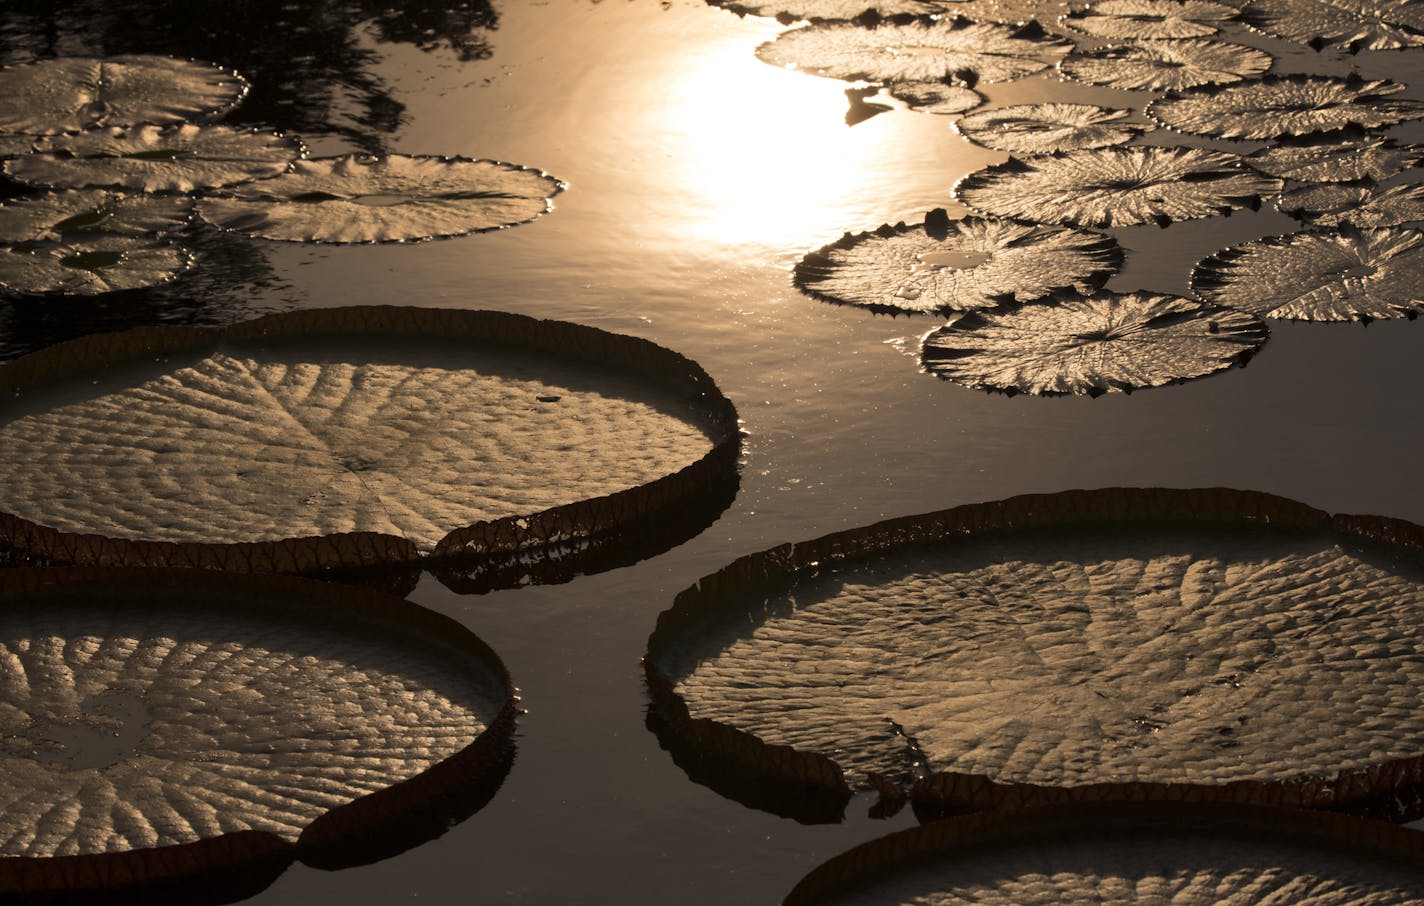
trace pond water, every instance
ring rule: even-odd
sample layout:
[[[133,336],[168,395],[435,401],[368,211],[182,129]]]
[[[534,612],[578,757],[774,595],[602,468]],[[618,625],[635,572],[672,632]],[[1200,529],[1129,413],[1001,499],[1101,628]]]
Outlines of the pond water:
[[[644,725],[647,700],[639,661],[655,619],[679,590],[741,554],[891,517],[1022,493],[1105,486],[1226,486],[1270,491],[1333,511],[1376,513],[1424,522],[1418,389],[1424,382],[1424,326],[1406,321],[1335,325],[1271,322],[1272,339],[1247,367],[1174,387],[1088,399],[989,396],[919,372],[917,340],[937,319],[883,316],[813,300],[792,287],[789,269],[805,253],[841,236],[955,206],[948,190],[963,175],[1007,156],[966,143],[945,118],[893,108],[848,127],[846,84],[762,64],[753,51],[785,27],[685,0],[497,0],[494,9],[324,3],[299,25],[236,14],[152,22],[178,5],[18,2],[0,13],[5,61],[62,53],[170,52],[232,64],[254,80],[253,98],[236,119],[300,131],[316,156],[365,149],[492,158],[544,169],[569,183],[546,218],[507,231],[412,245],[335,248],[211,239],[199,271],[168,288],[115,301],[0,301],[0,349],[8,356],[81,332],[163,321],[216,322],[300,307],[389,303],[504,310],[572,321],[647,338],[699,361],[739,409],[746,435],[740,495],[703,534],[660,557],[565,584],[462,597],[427,576],[410,597],[467,624],[504,658],[524,698],[515,764],[491,804],[432,843],[366,867],[327,873],[297,865],[250,902],[268,904],[429,902],[771,904],[821,860],[914,820],[870,821],[863,796],[842,825],[805,826],[744,807],[688,780]],[[1295,231],[1297,224],[1268,206],[1224,218],[1114,229],[1127,261],[1109,289],[1184,292],[1191,265],[1219,248],[1255,237]],[[1277,70],[1410,79],[1418,57],[1314,51],[1230,27],[1225,36],[1278,54]],[[1067,83],[1050,74],[978,88],[994,105],[1059,100],[1141,106],[1149,96]],[[1173,145],[1183,137],[1160,130],[1147,142]],[[1245,152],[1258,144],[1190,142]],[[448,32],[477,38],[451,47]],[[1391,133],[1418,141],[1418,128]]]

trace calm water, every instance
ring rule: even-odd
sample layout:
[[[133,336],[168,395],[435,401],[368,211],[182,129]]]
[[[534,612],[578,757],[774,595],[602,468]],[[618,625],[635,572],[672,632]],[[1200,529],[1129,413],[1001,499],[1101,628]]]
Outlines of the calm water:
[[[368,302],[494,308],[575,321],[649,338],[698,360],[739,408],[747,435],[741,495],[718,522],[687,545],[637,565],[559,585],[462,598],[427,578],[411,597],[462,620],[500,652],[521,688],[525,706],[514,769],[494,802],[435,842],[368,867],[331,873],[296,866],[252,903],[346,902],[637,903],[772,903],[823,858],[911,821],[870,821],[858,799],[844,825],[807,827],[745,808],[687,780],[646,729],[640,655],[655,618],[678,590],[742,553],[888,517],[1021,493],[1113,485],[1232,486],[1270,491],[1336,511],[1380,513],[1424,522],[1418,387],[1424,384],[1424,325],[1405,322],[1327,326],[1272,323],[1273,339],[1248,367],[1185,385],[1091,400],[988,396],[917,373],[916,339],[934,320],[880,317],[807,299],[790,285],[788,269],[800,255],[839,236],[949,206],[948,189],[963,174],[1005,157],[959,140],[946,119],[897,109],[848,128],[844,84],[765,66],[752,51],[783,28],[683,0],[501,2],[462,49],[442,41],[438,6],[381,28],[351,26],[369,10],[288,28],[221,14],[134,33],[75,4],[68,19],[16,2],[1,33],[9,60],[34,54],[173,50],[243,67],[257,87],[247,118],[303,132],[317,155],[367,148],[496,158],[542,168],[569,182],[550,217],[501,233],[401,247],[321,248],[218,242],[194,279],[126,303],[0,303],[0,341],[8,355],[92,324],[230,320],[266,311]],[[1116,230],[1128,263],[1109,288],[1183,292],[1191,264],[1223,245],[1296,227],[1269,208],[1224,219]],[[1227,35],[1285,55],[1277,70],[1410,76],[1400,54],[1323,55],[1241,32]],[[1140,105],[1146,97],[1061,83],[1050,75],[981,89],[994,104],[1056,99]],[[290,43],[291,85],[272,89],[283,71],[280,39]]]

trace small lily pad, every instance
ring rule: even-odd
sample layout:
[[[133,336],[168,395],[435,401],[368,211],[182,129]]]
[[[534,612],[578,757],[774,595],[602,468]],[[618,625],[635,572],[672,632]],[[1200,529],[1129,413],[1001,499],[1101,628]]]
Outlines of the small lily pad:
[[[464,235],[527,223],[550,210],[550,200],[563,189],[562,182],[540,171],[497,161],[444,157],[392,155],[384,157],[354,155],[296,161],[288,174],[230,189],[221,197],[204,198],[196,208],[201,217],[219,228],[282,241],[330,243],[402,242]]]
[[[1209,85],[1170,94],[1151,103],[1147,112],[1165,126],[1185,132],[1230,139],[1269,139],[1356,127],[1372,129],[1424,118],[1424,101],[1388,98],[1406,87],[1390,80],[1370,80],[1324,76],[1286,75],[1222,86]]]
[[[921,362],[930,373],[972,388],[1009,393],[1097,395],[1174,384],[1243,364],[1265,343],[1269,332],[1255,316],[1174,296],[1138,292],[1125,294],[1105,293],[1086,298],[1030,305],[1003,312],[974,312],[925,336]]]
[[[153,192],[189,192],[273,177],[282,173],[306,150],[297,138],[256,130],[243,130],[221,125],[203,126],[186,124],[164,127],[147,125],[129,128],[116,127],[45,139],[37,145],[36,152],[11,159],[2,166],[6,174],[19,181],[34,185],[52,187],[106,186]]]
[[[1252,0],[1244,7],[1242,18],[1247,24],[1265,33],[1312,46],[1318,50],[1327,46],[1340,46],[1351,52],[1384,50],[1424,46],[1424,5],[1414,0]]]
[[[0,246],[0,291],[18,294],[91,295],[149,287],[172,281],[192,267],[194,258],[186,249],[163,241],[118,235],[97,234],[92,236],[63,236],[59,239]]]
[[[102,58],[88,57],[51,58],[0,69],[0,132],[42,134],[73,132],[103,126],[129,126],[145,123],[163,125],[210,118],[229,111],[245,97],[249,85],[239,74],[210,63],[153,55],[131,55]]]
[[[1227,5],[1206,0],[1101,0],[1080,11],[1070,13],[1062,17],[1063,24],[1082,32],[1101,38],[1136,41],[1141,40],[1200,37],[1215,34],[1220,23],[1235,17],[1238,11]]]
[[[1278,144],[1250,154],[1243,160],[1253,168],[1269,175],[1304,182],[1347,182],[1359,180],[1382,180],[1424,162],[1424,145],[1400,145],[1391,140],[1377,138],[1349,142],[1328,136],[1306,136],[1298,139],[1284,139]]]
[[[1304,187],[1285,193],[1276,202],[1278,209],[1289,216],[1320,226],[1336,226],[1347,224],[1362,228],[1390,227],[1424,220],[1424,184],[1406,184],[1382,189],[1371,184],[1325,184]]]
[[[971,110],[983,103],[983,97],[975,91],[963,86],[936,81],[932,82],[911,82],[893,83],[888,86],[889,93],[915,111],[939,115],[957,115]]]
[[[1069,41],[1043,34],[1042,29],[1016,29],[1005,25],[974,23],[957,19],[930,23],[886,24],[870,28],[848,23],[813,25],[788,31],[758,48],[757,55],[765,62],[831,78],[880,83],[898,83],[952,80],[969,85],[1009,81],[1047,69],[1073,47]]]
[[[706,0],[710,5],[720,7],[744,16],[749,15],[775,18],[785,24],[803,20],[814,22],[862,20],[869,16],[875,20],[938,15],[953,11],[963,0],[772,0],[766,3],[755,0]]]
[[[1124,144],[1155,126],[1130,122],[1133,111],[1072,103],[1045,103],[1009,106],[976,113],[962,118],[955,123],[956,130],[967,139],[984,147],[1016,153],[1034,154],[1106,147]]]
[[[1097,227],[1122,226],[1153,222],[1164,226],[1171,222],[1228,214],[1234,209],[1259,206],[1261,199],[1279,193],[1282,181],[1261,175],[1243,165],[1237,155],[1195,148],[1149,146],[1143,147],[1099,149],[1010,160],[969,174],[955,188],[955,196],[964,204],[983,213],[1038,222]]]
[[[177,196],[130,195],[102,190],[73,190],[10,200],[0,204],[0,244],[49,241],[106,234],[153,237],[183,229],[191,219],[193,199]]]
[[[1414,317],[1424,310],[1424,232],[1405,228],[1367,229],[1340,228],[1269,237],[1221,250],[1197,264],[1190,279],[1194,292],[1203,299],[1266,317],[1312,321],[1343,321]]]
[[[1157,91],[1178,90],[1199,85],[1232,83],[1258,76],[1269,70],[1273,62],[1271,55],[1259,49],[1238,44],[1202,39],[1175,39],[1171,40],[1145,40],[1132,44],[1109,46],[1072,53],[1059,64],[1060,71],[1067,77],[1079,82],[1125,90]]]

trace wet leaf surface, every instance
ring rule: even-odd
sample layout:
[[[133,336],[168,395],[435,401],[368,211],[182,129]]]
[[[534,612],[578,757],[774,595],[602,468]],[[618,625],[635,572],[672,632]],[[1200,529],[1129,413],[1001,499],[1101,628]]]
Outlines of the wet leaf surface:
[[[1279,193],[1282,181],[1260,175],[1241,164],[1237,155],[1201,149],[1151,146],[1092,150],[1015,159],[971,173],[955,187],[955,196],[964,204],[982,213],[1040,222],[1099,227],[1156,222],[1160,224],[1226,214],[1235,209],[1258,206],[1261,199]]]
[[[971,89],[961,86],[938,81],[934,82],[915,82],[893,83],[888,87],[890,94],[918,112],[942,115],[952,115],[964,113],[977,107],[983,103],[983,97]]]
[[[1406,87],[1394,81],[1322,76],[1287,75],[1224,86],[1202,86],[1155,100],[1146,111],[1163,125],[1188,133],[1235,139],[1272,139],[1282,136],[1339,130],[1354,126],[1371,129],[1424,118],[1424,101],[1388,98]]]
[[[1424,185],[1410,184],[1379,188],[1372,185],[1327,184],[1303,187],[1283,194],[1277,202],[1277,207],[1285,214],[1318,226],[1338,226],[1346,224],[1363,228],[1389,227],[1424,220]]]
[[[43,134],[70,132],[101,126],[128,126],[144,123],[164,125],[213,117],[234,108],[248,92],[247,82],[237,74],[210,63],[152,55],[101,57],[58,57],[0,69],[0,132]]]
[[[283,173],[305,150],[299,139],[275,133],[235,129],[230,127],[185,124],[171,127],[146,126],[93,130],[77,135],[58,136],[39,142],[36,153],[16,157],[4,164],[4,173],[27,184],[52,187],[108,186],[151,192],[189,192],[273,177]]]
[[[741,15],[751,15],[775,18],[784,23],[806,20],[814,22],[829,21],[847,21],[863,19],[869,13],[881,18],[928,16],[954,12],[961,4],[955,0],[788,0],[774,0],[768,3],[755,0],[706,0],[711,5],[726,9]]]
[[[1193,290],[1204,299],[1267,317],[1313,321],[1341,321],[1412,317],[1424,309],[1424,233],[1409,229],[1357,230],[1346,228],[1276,236],[1235,246],[1202,260],[1195,268],[1191,279]]]
[[[1248,24],[1268,34],[1320,48],[1331,45],[1341,46],[1352,52],[1363,50],[1383,50],[1424,46],[1424,4],[1414,0],[1252,0],[1244,8],[1242,19]]]
[[[1273,60],[1271,55],[1259,49],[1237,44],[1201,39],[1145,40],[1132,44],[1109,46],[1072,53],[1059,64],[1060,71],[1066,76],[1079,82],[1125,90],[1163,91],[1183,89],[1199,85],[1231,83],[1261,75],[1271,67]]]
[[[1267,339],[1268,331],[1255,316],[1171,296],[1138,292],[1126,294],[1105,293],[1087,298],[1024,306],[1007,312],[974,312],[925,336],[921,361],[930,373],[972,388],[1009,393],[1099,395],[1178,383],[1245,363]]]
[[[1070,13],[1061,19],[1065,25],[1096,37],[1119,40],[1140,40],[1199,37],[1215,34],[1221,22],[1234,18],[1238,11],[1227,5],[1206,0],[1102,0],[1089,5],[1086,10]]]
[[[1035,300],[1062,290],[1078,289],[1087,293],[1103,283],[1119,268],[1123,254],[1115,241],[1095,232],[971,217],[931,230],[920,224],[891,227],[847,237],[806,256],[795,268],[794,280],[798,288],[829,301],[889,311],[950,312],[993,307],[1005,302]]]
[[[1244,161],[1254,169],[1273,176],[1305,182],[1346,182],[1358,180],[1382,180],[1424,161],[1424,146],[1396,144],[1393,140],[1375,138],[1358,141],[1344,141],[1328,137],[1308,136],[1296,140],[1286,139],[1277,145],[1252,153]]]
[[[136,195],[92,189],[51,193],[0,203],[0,243],[15,243],[56,240],[103,234],[151,237],[180,230],[191,220],[192,200],[184,197]]]
[[[497,161],[396,155],[381,157],[354,155],[297,161],[289,174],[233,188],[224,197],[203,199],[198,206],[198,215],[219,228],[282,241],[341,243],[400,242],[462,235],[528,223],[550,209],[550,201],[562,188],[560,181],[539,171]]]
[[[966,116],[954,123],[956,130],[967,139],[984,147],[1016,153],[1033,154],[1107,147],[1126,143],[1155,126],[1131,122],[1132,111],[1071,103],[1048,103],[1001,107]]]
[[[850,24],[814,25],[788,31],[760,47],[756,53],[765,62],[831,78],[887,83],[939,81],[948,78],[967,84],[1005,82],[1043,70],[1065,54],[1073,46],[1063,39],[1001,25],[954,20],[930,23],[886,24],[871,28]]]
[[[93,295],[155,286],[178,278],[193,265],[192,255],[186,249],[162,241],[128,236],[102,234],[91,236],[66,236],[56,240],[43,240],[0,247],[0,291],[19,294]]]

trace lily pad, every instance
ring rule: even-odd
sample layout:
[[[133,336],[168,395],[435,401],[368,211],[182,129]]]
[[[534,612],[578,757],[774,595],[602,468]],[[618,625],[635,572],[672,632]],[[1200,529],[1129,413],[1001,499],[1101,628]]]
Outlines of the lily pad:
[[[1414,786],[1424,761],[1420,732],[1424,679],[1417,670],[1424,608],[1419,526],[1375,517],[1337,517],[1270,495],[1228,490],[1108,489],[1022,497],[889,521],[745,557],[680,594],[650,637],[645,663],[663,733],[701,748],[707,757],[776,783],[846,797],[852,788],[908,786],[917,800],[960,785],[993,786],[1017,806],[1074,794],[1105,798],[1129,782],[1222,788],[1219,797],[1361,811],[1407,820],[1424,806]]]
[[[198,204],[198,215],[219,228],[282,241],[332,243],[400,242],[465,235],[528,223],[551,209],[550,200],[564,188],[562,182],[540,171],[497,161],[445,157],[354,155],[296,161],[288,174],[230,189],[223,197],[205,198]]]
[[[758,0],[706,0],[709,4],[743,15],[770,17],[787,24],[803,20],[815,22],[889,19],[938,15],[953,11],[963,0],[774,0],[765,3]]]
[[[132,892],[146,881],[166,886],[183,877],[201,888],[209,871],[240,866],[186,864],[174,848],[241,834],[266,860],[282,853],[328,869],[371,861],[442,833],[488,799],[508,768],[516,705],[508,673],[492,651],[458,622],[373,590],[277,577],[219,576],[198,571],[19,569],[0,574],[0,648],[8,665],[0,685],[1,810],[4,814],[0,890],[9,896]],[[241,862],[242,846],[227,856]]]
[[[35,152],[6,161],[3,172],[20,182],[47,187],[71,187],[100,186],[126,188],[149,192],[189,192],[273,177],[282,173],[306,150],[298,139],[280,134],[221,126],[181,125],[173,126],[114,127],[47,139],[38,144]]]
[[[97,234],[66,236],[53,240],[0,245],[0,292],[21,294],[92,295],[149,287],[172,281],[192,267],[194,258],[187,249],[159,240],[117,235]]]
[[[1098,227],[1123,226],[1152,222],[1165,226],[1171,222],[1227,214],[1244,207],[1258,207],[1262,198],[1278,194],[1284,184],[1279,180],[1261,175],[1243,165],[1237,155],[1195,148],[1149,146],[1091,150],[1015,159],[970,173],[955,188],[955,196],[965,205],[982,213],[1039,222]]]
[[[972,388],[1009,393],[1099,395],[1178,383],[1243,364],[1266,342],[1268,331],[1255,316],[1174,296],[1140,293],[1105,293],[1086,298],[1027,306],[1004,312],[974,312],[925,336],[921,362],[930,373]]]
[[[40,134],[71,132],[102,126],[130,126],[142,123],[163,125],[210,118],[231,110],[245,97],[249,84],[238,74],[211,63],[152,55],[132,55],[101,58],[89,57],[52,58],[0,69],[0,132]]]
[[[1336,226],[1347,224],[1363,228],[1389,227],[1424,220],[1424,184],[1408,184],[1381,189],[1371,184],[1326,184],[1300,188],[1283,194],[1277,201],[1277,208],[1289,216],[1322,226]]]
[[[108,234],[151,237],[183,229],[192,217],[192,199],[174,196],[129,195],[101,190],[79,190],[53,193],[11,200],[0,205],[0,242],[9,244]]]
[[[1357,230],[1344,228],[1268,237],[1220,251],[1197,264],[1190,279],[1194,292],[1205,300],[1273,318],[1315,321],[1342,321],[1413,317],[1424,310],[1424,232],[1399,228]]]
[[[1307,136],[1299,139],[1286,139],[1275,146],[1262,149],[1247,156],[1244,161],[1254,169],[1273,176],[1305,182],[1347,182],[1359,180],[1382,180],[1424,162],[1424,145],[1399,145],[1388,139],[1374,138],[1357,141],[1344,141],[1326,136]]]
[[[1142,40],[1201,37],[1217,33],[1219,24],[1236,16],[1237,10],[1228,5],[1207,0],[1103,0],[1092,4],[1085,9],[1065,15],[1061,21],[1073,29],[1101,38],[1136,41]]]
[[[1424,101],[1387,98],[1406,87],[1390,80],[1370,80],[1324,76],[1278,75],[1227,86],[1204,86],[1168,95],[1151,103],[1146,111],[1164,125],[1184,132],[1233,139],[1265,139],[1358,127],[1370,130],[1424,117]]]
[[[1318,50],[1326,46],[1340,46],[1352,52],[1424,46],[1424,5],[1414,0],[1252,0],[1244,8],[1242,18],[1247,24],[1268,34],[1309,45]]]
[[[0,134],[0,158],[13,156],[30,152],[35,144],[41,137],[33,135],[6,135]]]
[[[279,314],[223,329],[142,329],[61,344],[0,368],[0,394],[21,398],[0,419],[7,464],[0,467],[0,541],[26,553],[62,562],[204,566],[252,571],[309,572],[342,567],[409,565],[429,556],[443,561],[520,553],[534,555],[596,536],[610,539],[675,514],[679,506],[734,477],[738,437],[732,408],[698,366],[652,343],[572,325],[492,312],[375,307]]]
[[[926,82],[950,79],[967,84],[1005,82],[1044,70],[1073,47],[1069,41],[1043,34],[1041,29],[1016,29],[1005,25],[974,23],[957,19],[930,23],[886,24],[871,28],[845,23],[808,26],[788,31],[758,48],[757,55],[765,62],[831,78],[880,83]]]
[[[1079,82],[1125,90],[1157,91],[1178,90],[1204,84],[1232,83],[1258,76],[1270,69],[1274,58],[1263,50],[1243,45],[1203,39],[1178,39],[1174,40],[1145,40],[1132,44],[1109,46],[1072,53],[1059,64],[1060,71],[1067,77]]]
[[[964,117],[955,123],[956,130],[968,140],[991,149],[1030,154],[1098,148],[1124,144],[1155,126],[1130,122],[1133,111],[1072,103],[1045,103],[1001,107]]]
[[[930,82],[913,82],[893,83],[888,88],[890,94],[918,112],[940,115],[957,115],[971,110],[983,103],[983,97],[972,89],[940,81]]]
[[[925,224],[886,226],[872,232],[849,236],[804,257],[795,268],[794,281],[800,289],[827,301],[862,306],[876,310],[943,313],[993,307],[1006,302],[1027,302],[1069,289],[1090,292],[1111,277],[1121,265],[1122,252],[1115,241],[1099,233],[1067,228],[1023,224],[1004,220],[971,217],[960,220]]]

